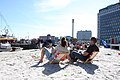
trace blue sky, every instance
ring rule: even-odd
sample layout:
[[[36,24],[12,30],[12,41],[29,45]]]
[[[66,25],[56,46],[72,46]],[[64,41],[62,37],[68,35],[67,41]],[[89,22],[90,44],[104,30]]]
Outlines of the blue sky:
[[[71,29],[72,23],[71,25],[72,19],[75,19],[75,35],[73,36],[77,37],[76,36],[77,31],[82,30],[91,30],[92,32],[92,36],[97,36],[97,14],[99,11],[99,9],[103,8],[111,4],[114,4],[118,2],[120,0],[0,0],[0,11],[6,20],[12,31],[17,38],[27,38],[27,37],[29,33],[30,38],[37,38],[41,35],[45,35],[50,34],[56,36],[68,36],[72,34]],[[5,24],[2,20],[0,23],[0,31],[5,25]]]

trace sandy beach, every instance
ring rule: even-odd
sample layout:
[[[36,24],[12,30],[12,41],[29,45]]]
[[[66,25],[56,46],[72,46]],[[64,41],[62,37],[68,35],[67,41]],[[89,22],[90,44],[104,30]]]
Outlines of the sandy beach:
[[[40,54],[40,50],[27,50],[12,52],[1,52],[0,55],[0,80],[119,80],[120,78],[120,55],[118,55],[119,51],[110,49],[100,48],[100,52],[99,53],[94,59],[92,64],[84,64],[80,62],[79,62],[76,64],[70,64],[66,63],[62,64],[48,64],[46,59],[44,59],[44,62],[38,66],[36,67],[33,66],[38,62],[38,58],[36,61],[32,56],[34,54],[38,55]]]

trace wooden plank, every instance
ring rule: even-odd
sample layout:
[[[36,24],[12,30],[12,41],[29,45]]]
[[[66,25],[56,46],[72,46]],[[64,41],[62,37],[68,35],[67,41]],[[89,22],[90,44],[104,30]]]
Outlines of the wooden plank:
[[[97,52],[93,52],[91,56],[90,54],[90,56],[85,62],[84,60],[84,64],[88,63],[94,59],[94,57],[99,53]]]

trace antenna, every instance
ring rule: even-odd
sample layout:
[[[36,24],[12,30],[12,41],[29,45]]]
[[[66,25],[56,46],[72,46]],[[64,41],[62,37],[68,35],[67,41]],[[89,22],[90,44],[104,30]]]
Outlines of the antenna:
[[[28,33],[28,41],[29,39],[29,31]]]

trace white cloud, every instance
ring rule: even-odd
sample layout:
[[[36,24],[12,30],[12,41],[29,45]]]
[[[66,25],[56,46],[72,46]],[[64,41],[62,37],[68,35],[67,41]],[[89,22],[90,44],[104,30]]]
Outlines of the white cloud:
[[[47,24],[41,24],[41,23],[38,25],[30,23],[32,24],[22,24],[24,23],[17,24],[18,27],[23,26],[19,29],[23,29],[21,33],[21,31],[19,32],[15,32],[18,33],[17,35],[25,37],[29,34],[28,33],[29,31],[30,38],[37,38],[41,35],[45,35],[50,34],[54,36],[68,36],[70,35],[71,37],[72,33],[72,19],[75,19],[75,31],[74,35],[76,38],[76,35],[77,31],[82,30],[91,30],[93,34],[93,36],[95,36],[96,38],[97,34],[97,19],[96,21],[97,17],[96,16],[89,14],[66,14],[62,15],[57,15],[49,16],[47,15],[45,19],[46,19],[51,22],[50,24],[46,23]]]
[[[58,15],[50,16],[46,16],[46,20],[47,19],[51,21],[55,23],[52,24],[55,26],[50,28],[54,29],[54,34],[59,35],[59,34],[63,36],[67,35],[71,35],[72,33],[72,19],[75,19],[75,34],[74,32],[75,36],[74,34],[75,38],[76,36],[77,31],[82,30],[91,30],[93,34],[93,36],[95,36],[96,38],[97,34],[97,16],[96,16],[89,14],[66,14],[62,15]]]
[[[71,2],[71,0],[43,0],[41,1],[42,0],[38,1],[33,5],[37,8],[37,10],[41,12],[45,12],[55,10],[64,8],[70,4]]]

